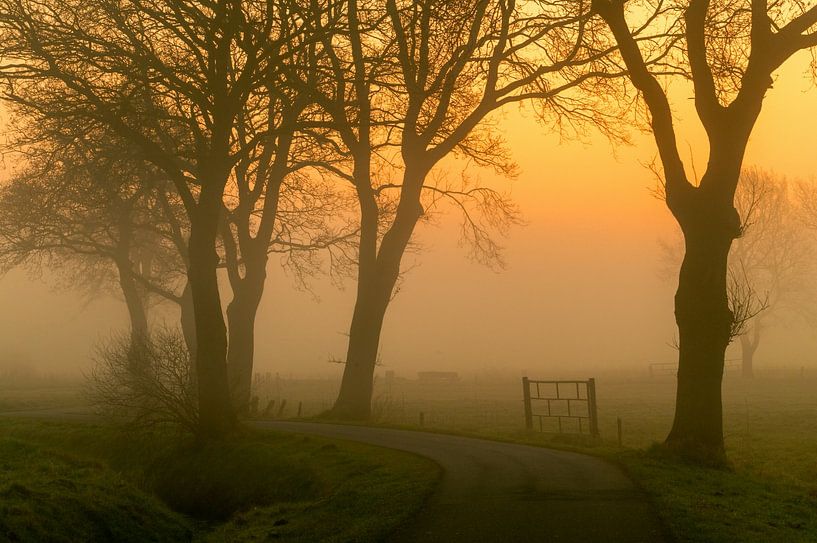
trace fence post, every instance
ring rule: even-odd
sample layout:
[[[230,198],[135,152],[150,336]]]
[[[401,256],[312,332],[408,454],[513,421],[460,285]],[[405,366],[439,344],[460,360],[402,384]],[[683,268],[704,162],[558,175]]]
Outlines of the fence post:
[[[590,378],[587,382],[587,386],[588,404],[590,421],[590,432],[593,437],[599,437],[598,419],[595,384],[595,378]]]
[[[526,430],[533,430],[533,418],[531,401],[529,380],[526,376],[522,378],[523,389],[524,407]]]

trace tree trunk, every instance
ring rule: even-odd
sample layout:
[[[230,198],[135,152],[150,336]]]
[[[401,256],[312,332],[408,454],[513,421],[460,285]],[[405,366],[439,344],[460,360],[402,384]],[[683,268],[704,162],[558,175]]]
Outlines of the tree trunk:
[[[732,314],[728,304],[727,287],[727,258],[732,241],[739,233],[739,218],[731,204],[713,201],[712,195],[699,192],[681,209],[673,209],[684,233],[686,250],[679,277],[679,284],[675,299],[675,312],[679,333],[679,366],[674,424],[665,444],[687,456],[719,462],[724,460],[722,404],[721,389],[726,349],[731,340]]]
[[[378,252],[376,246],[378,213],[375,202],[359,189],[358,194],[361,201],[361,234],[357,296],[350,331],[345,367],[338,398],[328,416],[348,420],[367,420],[370,416],[374,373],[385,314],[399,276],[401,260],[417,223],[424,212],[420,200],[422,185],[428,168],[415,171],[407,169],[404,175],[400,201],[393,224],[384,235]]]
[[[263,263],[255,263],[245,262],[247,273],[238,287],[234,286],[234,296],[227,309],[229,340],[227,358],[233,404],[238,414],[247,415],[250,406],[254,357],[254,330],[257,311],[262,297],[265,279],[266,258],[262,258]]]
[[[379,347],[380,336],[388,303],[388,296],[384,298],[374,296],[377,286],[374,282],[360,281],[350,331],[345,366],[339,394],[330,414],[333,418],[345,420],[367,420],[371,414],[371,403],[373,391],[373,381]],[[394,286],[393,282],[389,289],[389,294]]]
[[[118,217],[118,239],[113,256],[113,260],[118,272],[119,283],[129,315],[131,328],[130,339],[131,353],[135,354],[148,333],[148,323],[144,297],[134,276],[135,272],[132,258],[132,247],[133,235],[131,219],[132,206],[123,205]]]
[[[131,344],[136,345],[147,335],[149,330],[147,314],[143,297],[130,269],[131,264],[129,260],[124,258],[117,258],[116,263],[119,279],[119,283],[125,302],[129,316],[131,332]]]
[[[179,301],[180,315],[180,325],[187,350],[192,364],[194,364],[196,356],[196,340],[195,319],[192,295],[192,290],[189,280],[186,284]]]
[[[198,390],[200,437],[206,438],[223,436],[235,426],[235,417],[231,407],[226,361],[227,347],[227,338],[218,285],[217,270],[219,259],[216,250],[216,239],[222,205],[223,187],[213,182],[203,182],[200,196],[191,225],[189,248],[190,263],[188,270],[188,277],[191,289],[195,322],[196,352],[195,363]]]
[[[754,379],[753,362],[754,356],[759,345],[760,333],[760,324],[756,322],[752,325],[751,337],[748,333],[740,336],[742,367],[742,377],[746,379]]]

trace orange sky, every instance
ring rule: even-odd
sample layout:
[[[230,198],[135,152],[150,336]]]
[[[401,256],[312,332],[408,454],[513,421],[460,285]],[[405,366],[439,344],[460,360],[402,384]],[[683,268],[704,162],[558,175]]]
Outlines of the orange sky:
[[[383,335],[382,357],[386,368],[405,374],[427,368],[475,369],[504,368],[556,377],[584,376],[592,367],[631,366],[673,359],[674,352],[665,345],[673,336],[672,286],[658,279],[658,240],[673,235],[673,221],[661,203],[651,196],[652,174],[642,166],[656,155],[650,135],[634,133],[634,146],[614,148],[599,135],[586,142],[564,142],[515,110],[509,110],[504,127],[522,173],[511,188],[528,224],[514,229],[506,241],[508,269],[500,274],[470,262],[457,244],[456,225],[450,220],[421,228],[418,237],[426,250],[406,257],[408,267],[414,264],[388,314]],[[125,309],[117,300],[104,300],[79,308],[72,293],[56,292],[16,271],[0,282],[0,351],[27,351],[42,369],[77,367],[87,361],[89,345],[125,323]],[[343,358],[347,328],[352,309],[354,282],[349,280],[345,291],[338,291],[325,280],[315,280],[315,297],[292,289],[292,282],[273,263],[266,295],[259,314],[257,360],[260,369],[305,375],[339,374],[340,368],[326,363],[330,357]],[[747,162],[793,177],[809,178],[817,171],[817,154],[812,133],[817,113],[817,94],[804,74],[808,59],[803,55],[788,64],[768,98],[748,151]],[[680,121],[682,146],[691,143],[699,172],[706,162],[706,148],[691,110],[690,94],[680,87],[672,90]],[[786,363],[799,357],[800,340],[815,348],[813,335],[799,329],[794,343],[778,329],[778,339],[762,347],[758,364],[766,363]]]

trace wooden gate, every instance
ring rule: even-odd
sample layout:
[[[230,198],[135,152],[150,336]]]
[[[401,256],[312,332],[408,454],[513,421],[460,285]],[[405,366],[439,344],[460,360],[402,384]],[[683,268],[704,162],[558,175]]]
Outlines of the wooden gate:
[[[588,433],[595,437],[599,436],[595,384],[594,378],[584,381],[549,381],[531,380],[527,377],[522,377],[526,429],[534,430],[534,419],[538,420],[538,431],[552,431],[560,433]]]

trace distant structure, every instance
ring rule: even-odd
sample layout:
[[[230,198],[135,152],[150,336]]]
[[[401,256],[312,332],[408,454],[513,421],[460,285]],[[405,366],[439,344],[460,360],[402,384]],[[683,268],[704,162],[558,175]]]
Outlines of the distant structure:
[[[419,383],[429,384],[434,383],[452,384],[458,382],[460,379],[457,372],[435,371],[423,371],[417,373]]]

